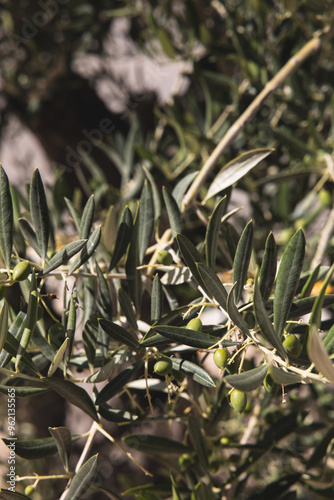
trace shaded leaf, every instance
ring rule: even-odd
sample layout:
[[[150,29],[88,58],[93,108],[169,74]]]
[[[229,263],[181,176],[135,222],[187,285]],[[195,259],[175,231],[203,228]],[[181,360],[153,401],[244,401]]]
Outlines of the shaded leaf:
[[[190,415],[188,422],[188,427],[189,437],[192,445],[197,454],[199,461],[204,468],[204,469],[208,469],[208,453],[206,443],[202,431],[200,423],[197,417]]]
[[[334,427],[331,427],[326,433],[325,435],[320,441],[314,450],[311,456],[307,462],[307,468],[312,468],[314,467],[326,456],[329,444],[333,441],[334,437]]]
[[[97,473],[98,469],[98,453],[87,460],[81,467],[77,473],[76,473],[71,482],[66,497],[69,500],[76,500],[80,499],[81,495],[86,492],[93,483]]]
[[[5,171],[0,164],[0,215],[1,213],[0,222],[0,249],[3,260],[8,271],[10,269],[10,265],[13,243],[13,208],[11,195],[9,182]]]
[[[141,270],[137,268],[140,264],[139,259],[139,241],[140,237],[139,232],[139,212],[137,206],[137,210],[134,222],[134,226],[132,234],[125,267],[126,271],[127,279],[130,295],[136,309],[137,313],[140,311],[142,295],[142,291]]]
[[[334,345],[334,323],[323,340],[323,343],[326,350],[329,354],[332,352]]]
[[[128,411],[124,410],[115,409],[106,404],[101,404],[98,411],[101,416],[102,417],[106,420],[119,423],[134,422],[138,419],[138,415],[133,414]]]
[[[132,449],[146,453],[180,454],[188,452],[192,450],[189,447],[178,441],[175,441],[168,438],[150,435],[151,434],[138,434],[134,433],[126,436],[122,438],[125,444]]]
[[[15,443],[15,452],[18,456],[27,460],[31,460],[40,459],[56,454],[58,451],[56,440],[52,436],[47,438],[42,438],[30,440],[25,440],[21,441],[17,440]],[[71,439],[75,441],[81,438],[81,435],[73,435]],[[12,440],[3,438],[3,442],[8,446]]]
[[[215,387],[215,384],[210,375],[202,368],[196,364],[190,361],[185,360],[178,358],[171,358],[173,369],[177,371],[183,371],[188,375],[192,376],[193,380],[204,386],[209,387]]]
[[[256,389],[261,386],[266,375],[268,370],[268,364],[264,363],[264,364],[253,369],[243,372],[239,374],[225,376],[223,379],[233,387],[241,391],[245,392],[252,391]]]
[[[39,274],[39,276],[43,276],[56,269],[62,265],[66,265],[70,259],[82,249],[86,242],[86,240],[80,240],[71,242],[66,245],[58,252],[52,257],[48,263]]]
[[[123,328],[119,325],[108,320],[103,319],[99,319],[100,326],[109,336],[115,340],[132,348],[137,349],[139,346],[137,339],[129,332]]]
[[[3,500],[31,500],[31,498],[21,493],[15,492],[10,491],[5,489],[1,489],[0,492],[0,499]]]
[[[172,195],[176,202],[180,210],[181,210],[182,200],[185,193],[190,185],[192,181],[198,174],[198,172],[191,172],[184,177],[179,181],[176,184],[172,192]]]
[[[209,348],[216,344],[219,339],[216,337],[206,334],[202,332],[195,331],[187,328],[168,325],[155,325],[153,328],[156,332],[163,336],[167,338],[171,341],[197,348],[202,349]],[[147,341],[145,341],[140,345],[145,345],[147,348]]]
[[[123,211],[121,217],[119,226],[117,232],[114,249],[109,268],[110,272],[118,263],[121,258],[125,253],[130,242],[133,228],[133,221],[132,214],[128,206],[126,206]]]
[[[310,325],[314,325],[318,328],[320,327],[321,319],[321,314],[326,290],[331,280],[334,270],[334,263],[329,270],[322,284],[320,292],[317,294],[316,299],[312,308],[311,315],[309,321]]]
[[[254,337],[250,332],[244,320],[238,310],[234,302],[233,295],[233,291],[234,285],[233,285],[228,294],[226,305],[227,309],[227,312],[232,322],[239,328],[242,333],[256,341]]]
[[[42,181],[38,168],[36,168],[33,174],[30,189],[30,198],[29,196],[31,218],[36,234],[37,242],[39,249],[39,254],[43,262],[46,262],[50,228],[48,205],[47,205],[46,198]]]
[[[71,452],[72,446],[71,432],[65,427],[48,427],[49,431],[55,440],[60,458],[66,471],[70,470],[69,469],[69,460]]]
[[[267,238],[265,246],[265,249],[260,270],[259,275],[259,285],[262,297],[264,302],[266,302],[271,292],[274,282],[276,274],[277,264],[277,250],[275,241],[274,237],[272,233],[270,233]]]
[[[287,490],[301,478],[301,473],[296,473],[284,476],[277,480],[267,485],[257,492],[250,495],[247,500],[260,500],[277,499]]]
[[[154,323],[159,320],[162,315],[163,297],[163,292],[161,283],[158,275],[157,273],[154,277],[152,285],[151,304],[151,322]]]
[[[3,304],[0,311],[0,353],[5,343],[8,332],[8,305],[6,301],[4,300]]]
[[[19,398],[30,397],[44,393],[50,391],[50,389],[45,387],[22,386],[19,386],[15,385],[15,398]],[[0,385],[0,393],[6,395],[7,397],[8,393],[8,389],[12,386],[4,385]]]
[[[301,298],[307,297],[311,294],[312,289],[316,282],[318,278],[321,267],[321,266],[320,262],[312,271],[309,275],[307,280],[302,289],[300,295]]]
[[[136,371],[140,365],[142,361],[138,361],[121,372],[115,377],[107,384],[103,388],[97,396],[96,401],[96,405],[100,405],[105,403],[120,392],[129,381]]]
[[[93,254],[97,247],[100,241],[101,235],[101,226],[98,226],[93,232],[90,237],[81,250],[79,254],[71,266],[68,272],[69,275],[73,273],[85,263],[86,263]]]
[[[224,213],[226,209],[227,201],[226,194],[219,202],[209,218],[209,222],[206,230],[205,241],[206,259],[206,263],[209,268],[214,269],[216,259],[217,247],[221,224],[221,220]]]
[[[288,244],[283,254],[277,275],[276,282],[276,286],[274,298],[274,328],[280,338],[282,335],[297,288],[305,253],[305,237],[303,232],[300,228],[291,239]]]
[[[84,208],[81,219],[80,224],[79,235],[80,239],[88,240],[92,227],[95,208],[95,206],[94,195],[91,195],[88,200]]]
[[[227,300],[228,294],[224,286],[214,271],[213,271],[208,267],[201,263],[199,263],[196,265],[199,275],[201,276],[201,280],[205,283],[206,288],[209,292],[209,296],[214,298],[225,312],[227,309]]]
[[[140,236],[139,241],[139,262],[142,263],[147,249],[149,245],[153,230],[154,224],[154,210],[152,196],[147,180],[145,180],[141,195],[139,207],[139,232]]]
[[[282,357],[282,358],[287,360],[287,356],[280,339],[275,331],[269,318],[266,311],[263,300],[258,279],[255,279],[254,296],[254,311],[257,322],[260,328],[262,334],[264,338],[270,342],[270,343],[277,351]]]
[[[174,239],[179,232],[180,234],[182,229],[181,224],[181,215],[180,210],[172,194],[164,187],[163,190],[163,196],[165,203],[170,224],[172,233]]]
[[[42,379],[46,385],[56,392],[70,403],[76,406],[89,415],[95,421],[99,422],[95,407],[91,399],[88,394],[83,388],[68,380],[64,380],[55,378],[49,378],[43,377]]]
[[[200,286],[207,292],[207,289],[203,280],[199,272],[196,264],[202,261],[202,259],[197,249],[189,239],[183,235],[177,233],[176,240],[179,248],[183,259],[190,270],[193,276]]]
[[[72,219],[77,231],[79,232],[80,230],[81,221],[81,217],[78,211],[74,206],[73,204],[68,198],[64,197],[65,202],[72,218]]]
[[[128,322],[134,330],[138,330],[137,322],[134,310],[133,305],[127,293],[125,292],[123,288],[119,288],[118,293],[118,298],[119,304]]]
[[[97,347],[98,327],[98,323],[96,315],[89,318],[85,323],[83,330],[82,337],[84,347],[87,358],[88,364],[91,371],[93,371],[94,367],[95,357]]]
[[[236,283],[234,290],[234,300],[236,304],[240,301],[244,285],[247,281],[248,271],[252,250],[253,234],[253,223],[251,220],[245,227],[242,233],[237,246],[233,264],[233,283]]]
[[[288,371],[284,368],[279,368],[275,366],[271,365],[269,371],[271,376],[275,383],[282,385],[288,385],[297,383],[301,381],[302,380],[302,376],[296,373],[290,372]]]
[[[221,169],[221,170],[217,175],[210,186],[203,203],[204,203],[210,198],[236,183],[261,161],[269,155],[274,149],[260,148],[262,149],[257,149],[246,152],[231,161]]]
[[[161,201],[159,191],[155,182],[154,178],[149,170],[144,166],[143,165],[143,169],[146,176],[150,183],[152,190],[153,199],[154,213],[154,217],[156,225],[158,224],[161,214]]]

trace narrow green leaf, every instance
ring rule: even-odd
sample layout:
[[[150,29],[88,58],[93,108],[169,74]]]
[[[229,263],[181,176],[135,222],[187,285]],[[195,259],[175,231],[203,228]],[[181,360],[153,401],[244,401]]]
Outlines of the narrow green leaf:
[[[66,265],[70,259],[75,255],[82,249],[86,242],[87,241],[82,239],[77,241],[71,242],[66,245],[58,252],[52,257],[48,263],[39,274],[39,276],[44,276],[62,265]]]
[[[57,351],[53,361],[52,362],[49,368],[47,376],[50,377],[54,374],[62,362],[65,355],[69,339],[67,337],[65,340]]]
[[[151,191],[149,186],[147,180],[145,180],[143,188],[141,195],[139,207],[139,232],[140,236],[139,241],[139,262],[142,263],[147,249],[149,245],[153,230],[154,224],[154,212],[153,201]]]
[[[180,454],[190,452],[191,450],[189,447],[178,441],[175,441],[168,438],[150,435],[151,434],[137,434],[129,434],[122,438],[124,442],[127,446],[131,448],[145,453],[149,453]]]
[[[134,349],[138,349],[139,344],[136,338],[129,332],[123,328],[119,325],[108,320],[103,319],[99,319],[99,323],[102,329],[113,339]]]
[[[261,386],[264,379],[267,373],[268,369],[268,364],[264,363],[264,364],[253,369],[234,375],[228,375],[223,378],[228,383],[233,387],[241,391],[246,392],[252,391],[256,389]]]
[[[172,195],[176,202],[180,210],[181,210],[182,200],[185,193],[190,185],[192,181],[198,174],[198,172],[191,172],[184,177],[179,181],[176,184],[172,192]]]
[[[174,342],[178,342],[178,343],[201,349],[210,348],[218,342],[218,338],[204,333],[195,331],[190,329],[168,325],[157,325],[153,327],[156,332]]]
[[[0,311],[0,353],[5,343],[8,332],[8,305],[6,301],[4,300],[3,304]]]
[[[88,383],[92,383],[96,384],[97,383],[102,382],[109,378],[114,368],[115,363],[115,359],[111,358],[110,360],[99,369],[89,376],[84,378],[81,382]]]
[[[117,232],[115,245],[109,268],[109,272],[116,266],[121,258],[125,253],[130,242],[133,229],[133,220],[132,215],[130,209],[126,206],[123,211],[121,216],[120,223]]]
[[[315,324],[311,324],[308,334],[307,347],[307,352],[310,359],[314,364],[320,374],[327,378],[331,383],[334,383],[334,367],[332,362],[321,340],[319,335],[318,330]]]
[[[27,349],[32,337],[37,322],[38,302],[39,297],[37,287],[35,272],[33,271],[31,275],[30,292],[28,306],[27,314],[25,323],[25,327],[19,342],[19,346],[16,357],[15,368],[17,372],[22,357]]]
[[[159,221],[161,214],[161,201],[159,191],[155,182],[154,178],[149,170],[144,166],[143,165],[143,169],[146,176],[150,183],[152,190],[153,198],[154,214],[155,224],[157,225]]]
[[[206,259],[206,263],[209,268],[214,269],[216,259],[217,247],[221,224],[222,217],[226,209],[227,201],[226,194],[219,202],[212,213],[210,217],[206,232],[205,241]]]
[[[198,272],[201,277],[201,279],[205,284],[207,290],[209,290],[209,296],[214,298],[226,313],[227,307],[227,300],[228,294],[224,286],[219,279],[215,272],[208,267],[201,263],[196,264]]]
[[[182,228],[181,225],[181,213],[179,208],[174,198],[170,192],[164,187],[163,190],[163,195],[171,228],[173,237],[174,239],[176,236],[176,234],[181,233]]]
[[[257,322],[260,328],[262,334],[265,339],[269,341],[272,346],[273,346],[282,357],[282,358],[287,360],[287,356],[280,339],[275,331],[269,318],[266,311],[262,296],[259,282],[257,278],[255,279],[254,298],[254,311]]]
[[[40,249],[37,240],[36,234],[29,222],[25,219],[24,218],[20,218],[19,220],[18,218],[18,224],[24,238],[27,242],[30,247],[40,256]]]
[[[15,398],[19,398],[30,397],[37,395],[39,395],[50,391],[50,389],[48,388],[43,387],[21,386],[15,386]],[[0,385],[0,393],[5,395],[8,396],[8,390],[10,386],[4,385]]]
[[[312,271],[309,276],[306,282],[301,291],[300,296],[302,298],[307,297],[311,294],[312,289],[316,282],[318,278],[321,267],[321,266],[320,262]]]
[[[101,404],[103,405],[99,405],[99,413],[104,419],[109,421],[111,422],[124,423],[135,422],[139,417],[128,411],[121,410],[112,408],[109,405],[105,404]]]
[[[302,376],[296,373],[290,372],[288,371],[284,368],[279,368],[273,365],[271,365],[269,369],[270,376],[271,376],[275,383],[282,385],[288,385],[297,383],[301,381],[302,380]]]
[[[64,197],[65,202],[72,218],[72,219],[77,231],[79,232],[80,230],[81,221],[81,217],[78,211],[74,206],[73,204],[68,198]]]
[[[0,222],[0,249],[3,260],[7,270],[10,270],[10,265],[13,242],[13,206],[8,178],[2,166],[0,164],[0,215],[1,213]]]
[[[231,161],[220,170],[210,186],[206,196],[203,202],[204,203],[210,198],[236,183],[261,161],[274,151],[273,149],[262,148],[260,149],[252,150],[244,153]]]
[[[323,340],[323,343],[326,350],[328,354],[331,354],[334,346],[334,323],[331,328],[329,330],[326,336]]]
[[[209,387],[215,387],[215,384],[210,375],[202,368],[196,364],[190,361],[185,360],[178,358],[171,358],[173,367],[174,370],[179,371],[183,371],[188,375],[192,376],[193,380],[204,386]]]
[[[289,312],[288,319],[292,319],[299,318],[304,315],[311,313],[312,309],[317,298],[316,296],[308,297],[294,301]],[[323,302],[323,308],[331,306],[334,302],[334,295],[325,295]]]
[[[69,471],[69,460],[71,452],[72,446],[71,432],[67,428],[62,426],[63,427],[49,427],[48,430],[55,440],[60,458],[64,467],[65,471]]]
[[[201,427],[200,422],[197,417],[190,415],[188,422],[188,427],[189,437],[192,445],[197,454],[199,461],[206,471],[208,467],[208,453],[206,443],[202,431]]]
[[[19,441],[15,441],[15,452],[18,456],[27,460],[31,460],[40,459],[56,454],[58,451],[57,445],[54,437],[50,437],[46,438],[42,438],[30,440]],[[75,441],[81,438],[80,434],[72,436],[72,440]],[[3,442],[8,446],[11,442],[11,440],[2,438]]]
[[[227,300],[226,304],[227,312],[232,322],[239,328],[242,333],[256,341],[254,337],[250,332],[244,320],[238,310],[234,302],[233,293],[233,291],[234,285],[233,285],[228,294]]]
[[[97,309],[100,315],[105,319],[112,319],[113,311],[112,302],[108,282],[103,273],[97,262],[96,264],[96,268],[98,280],[98,292],[97,305]],[[107,352],[106,355],[107,357]]]
[[[107,384],[103,388],[97,396],[95,405],[100,405],[106,402],[111,399],[121,391],[135,373],[142,361],[138,361],[121,372],[115,377]]]
[[[277,250],[275,241],[274,237],[272,233],[270,233],[267,238],[265,246],[265,249],[260,270],[259,275],[259,285],[262,297],[264,302],[268,300],[273,286],[276,274],[277,264]]]
[[[300,228],[289,242],[283,254],[276,280],[276,286],[274,298],[274,328],[280,338],[282,335],[289,313],[297,288],[305,253],[305,237],[303,232]]]
[[[124,290],[123,288],[119,288],[118,292],[118,296],[119,304],[127,320],[133,329],[137,331],[138,327],[133,305],[128,295]]]
[[[13,492],[9,490],[3,489],[1,489],[0,492],[0,499],[3,500],[31,500],[31,498],[21,493]]]
[[[36,234],[39,250],[39,254],[41,257],[43,263],[46,262],[50,228],[49,217],[49,213],[46,198],[42,181],[38,168],[36,168],[33,174],[30,189],[30,210],[32,221]]]
[[[86,493],[95,480],[96,475],[98,471],[98,453],[90,458],[83,464],[79,470],[72,479],[66,497],[69,500],[77,500],[81,498],[82,494]]]
[[[276,481],[274,481],[260,489],[259,491],[250,495],[247,500],[262,500],[275,499],[282,498],[282,494],[290,488],[294,484],[300,479],[302,473],[293,473],[295,474],[286,475],[280,478]]]
[[[94,368],[95,356],[97,347],[98,327],[98,323],[96,315],[93,315],[86,321],[83,329],[82,338],[85,351],[87,358],[88,364],[91,371],[93,372]]]
[[[93,223],[93,219],[94,215],[95,207],[94,195],[91,195],[88,200],[85,206],[81,217],[79,235],[80,239],[84,239],[86,240],[89,238]]]
[[[98,226],[93,232],[90,237],[81,250],[79,254],[71,266],[68,272],[69,275],[73,274],[73,273],[85,263],[86,263],[93,254],[97,247],[100,241],[101,235],[101,226]]]
[[[203,261],[198,251],[191,241],[186,237],[180,234],[177,234],[176,239],[179,248],[183,259],[190,270],[193,276],[202,289],[211,296],[200,273],[198,269],[197,264]]]
[[[125,266],[127,278],[128,285],[131,298],[135,306],[137,313],[139,313],[141,306],[142,293],[142,289],[141,270],[137,268],[140,264],[139,257],[139,241],[140,237],[139,230],[139,211],[137,206],[137,210],[134,222],[134,226],[132,234]]]
[[[162,315],[163,299],[163,292],[162,285],[160,281],[159,276],[157,273],[154,277],[152,285],[151,306],[151,320],[152,324],[159,320]]]
[[[95,407],[91,399],[88,394],[83,388],[68,380],[64,380],[55,378],[49,378],[43,377],[42,379],[46,385],[56,392],[70,403],[76,406],[89,415],[95,421],[99,422]]]
[[[69,340],[67,346],[67,350],[65,362],[64,373],[66,373],[67,369],[70,359],[72,351],[74,338],[76,327],[76,303],[73,296],[73,293],[71,293],[68,309],[67,323],[66,328],[66,335]]]
[[[253,232],[253,222],[252,220],[247,223],[242,233],[237,246],[233,264],[233,283],[236,283],[234,290],[234,300],[237,305],[241,298],[244,286],[247,280],[248,274],[248,270],[251,256],[252,252]]]

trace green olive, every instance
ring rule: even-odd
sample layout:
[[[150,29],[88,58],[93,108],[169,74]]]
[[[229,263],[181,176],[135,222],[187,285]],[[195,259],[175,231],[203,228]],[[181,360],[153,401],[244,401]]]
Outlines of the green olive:
[[[285,338],[282,344],[286,352],[290,355],[298,358],[302,350],[302,345],[298,338],[294,335],[292,334],[288,334]]]
[[[163,250],[159,252],[157,259],[160,264],[167,266],[171,265],[173,262],[173,258],[171,254],[167,251],[165,250]]]
[[[13,270],[12,277],[14,281],[22,281],[26,279],[30,275],[31,271],[31,266],[29,262],[25,261],[21,261],[15,266]]]
[[[215,351],[214,355],[213,360],[214,358],[214,362],[218,368],[223,369],[225,368],[230,355],[229,354],[228,350],[224,348],[219,348]]]
[[[34,491],[34,489],[32,485],[29,485],[25,488],[24,493],[27,496],[31,495]]]
[[[172,369],[172,361],[168,358],[164,358],[164,359],[157,361],[154,366],[154,372],[158,374],[159,375],[166,375],[170,373]]]
[[[198,318],[193,318],[187,323],[186,328],[192,330],[200,332],[202,331],[202,327],[203,327],[201,320]]]
[[[246,393],[241,391],[237,389],[233,389],[231,392],[230,397],[230,402],[232,407],[240,414],[244,412],[246,408],[247,404],[247,397]]]

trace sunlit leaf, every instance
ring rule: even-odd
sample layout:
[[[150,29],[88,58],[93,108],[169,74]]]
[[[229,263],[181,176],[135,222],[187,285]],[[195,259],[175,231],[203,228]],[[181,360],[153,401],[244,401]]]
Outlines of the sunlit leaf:
[[[214,269],[216,257],[218,240],[220,231],[222,217],[226,209],[227,202],[227,198],[225,195],[219,202],[210,216],[208,225],[206,230],[205,241],[206,259],[206,263],[209,268]]]
[[[137,349],[139,345],[137,339],[127,330],[126,330],[119,325],[115,323],[108,320],[103,319],[99,319],[99,322],[102,329],[113,339],[132,348]]]
[[[50,377],[54,374],[62,362],[66,352],[69,340],[67,337],[56,353],[56,354],[49,368],[47,376]]]
[[[86,263],[93,254],[97,247],[100,241],[101,235],[101,226],[98,226],[93,232],[88,240],[80,251],[80,252],[71,266],[68,272],[69,275],[73,273],[85,263]]]
[[[125,266],[127,278],[128,286],[131,298],[133,302],[136,309],[137,313],[139,313],[141,305],[142,295],[142,285],[141,270],[137,268],[140,264],[139,257],[139,241],[140,237],[139,230],[139,208],[137,205],[137,209],[134,221],[134,225],[132,233]]]
[[[86,240],[79,240],[77,241],[71,242],[66,245],[58,252],[52,257],[48,263],[39,274],[39,276],[43,276],[56,269],[62,265],[66,265],[70,259],[75,255],[82,249],[86,242]]]
[[[82,239],[86,240],[89,238],[92,227],[95,208],[95,206],[94,195],[91,195],[86,204],[83,211],[80,223],[79,237]]]
[[[172,192],[172,196],[173,196],[180,210],[181,210],[182,200],[184,195],[192,181],[197,175],[199,173],[195,172],[191,172],[177,182]]]
[[[216,344],[219,339],[216,337],[206,334],[202,332],[198,332],[187,328],[168,325],[155,325],[154,330],[171,341],[190,346],[198,348],[207,348],[211,347]]]
[[[240,300],[244,286],[247,280],[248,270],[252,251],[253,233],[253,223],[251,220],[245,227],[243,231],[239,240],[234,258],[233,267],[233,283],[236,283],[234,290],[234,300],[237,305]]]
[[[98,471],[98,455],[96,454],[87,460],[81,467],[77,473],[76,473],[71,482],[66,497],[69,500],[77,500],[81,498],[82,494],[87,492],[89,488],[93,483],[95,478]]]
[[[210,198],[236,183],[261,161],[269,155],[274,149],[261,148],[261,149],[252,150],[244,153],[230,162],[222,168],[215,178],[210,186],[206,196],[203,202],[204,203]]]
[[[276,282],[276,286],[274,298],[274,328],[278,336],[281,337],[285,326],[298,284],[304,258],[305,250],[305,237],[303,232],[300,228],[291,239],[288,244],[283,254],[277,275]]]
[[[334,367],[332,362],[320,338],[316,325],[312,324],[309,329],[308,335],[307,346],[307,352],[310,359],[314,364],[318,371],[332,383],[334,383]]]
[[[149,186],[147,180],[145,180],[141,195],[139,207],[139,232],[140,236],[139,241],[139,259],[140,263],[142,263],[147,249],[149,245],[153,230],[154,224],[154,212],[153,201],[151,191]]]
[[[178,371],[182,371],[189,376],[192,376],[193,380],[204,386],[209,387],[215,387],[215,383],[209,374],[202,368],[196,364],[190,361],[177,358],[171,358],[173,367],[174,370]]]

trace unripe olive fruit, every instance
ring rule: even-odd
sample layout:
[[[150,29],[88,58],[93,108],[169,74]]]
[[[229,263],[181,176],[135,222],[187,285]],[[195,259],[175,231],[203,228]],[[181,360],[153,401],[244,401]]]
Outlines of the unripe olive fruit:
[[[167,251],[165,250],[163,250],[159,252],[157,259],[160,264],[167,266],[171,265],[173,262],[173,258],[171,254]]]
[[[247,394],[237,389],[233,389],[231,392],[230,397],[230,402],[232,407],[240,414],[244,412],[246,408],[247,404]]]
[[[15,266],[13,270],[12,277],[14,281],[22,281],[24,280],[30,275],[31,271],[31,264],[26,261],[21,261]]]
[[[166,375],[170,373],[172,369],[172,361],[168,358],[164,358],[164,359],[157,361],[154,366],[154,372],[158,374],[159,375]]]
[[[294,335],[292,334],[288,334],[285,338],[282,344],[285,350],[288,354],[292,356],[297,357],[299,356],[302,350],[302,345],[298,338]]]
[[[226,367],[229,356],[229,353],[227,349],[223,348],[217,348],[214,354],[213,360],[214,358],[214,362],[218,368],[223,369]]]
[[[201,320],[198,318],[193,318],[187,323],[186,328],[192,330],[200,332],[202,331],[202,327],[203,327]]]
[[[24,494],[28,496],[32,494],[34,491],[34,489],[32,485],[29,485],[25,488],[24,493]]]

